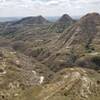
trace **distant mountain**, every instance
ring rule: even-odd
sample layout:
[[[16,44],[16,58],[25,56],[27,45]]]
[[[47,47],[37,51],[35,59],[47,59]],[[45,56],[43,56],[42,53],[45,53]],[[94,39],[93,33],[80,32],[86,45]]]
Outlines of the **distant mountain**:
[[[50,31],[53,32],[61,33],[72,24],[75,22],[69,15],[65,14],[51,26]]]
[[[69,23],[73,22],[73,20],[69,15],[65,14],[56,22],[59,23]]]
[[[45,18],[52,22],[56,22],[59,18],[59,16],[50,16]]]
[[[7,22],[12,21],[16,21],[22,18],[20,17],[0,17],[0,22]]]
[[[11,36],[12,38],[12,36],[20,34],[21,37],[21,33],[24,34],[22,33],[27,34],[29,33],[34,34],[38,33],[43,32],[43,30],[46,30],[45,26],[46,27],[50,26],[48,25],[52,23],[50,22],[43,17],[41,16],[37,16],[35,17],[26,17],[16,21],[6,22],[3,23],[2,21],[0,24],[0,35],[1,33],[4,37],[4,35],[8,35],[8,37]],[[44,29],[41,31],[38,30],[41,30],[42,27]],[[17,33],[19,34],[16,34]]]
[[[41,16],[36,16],[38,17],[26,17],[20,20],[15,22],[14,24],[17,24],[28,25],[41,24],[45,24],[49,23],[49,21],[45,19],[45,18]]]

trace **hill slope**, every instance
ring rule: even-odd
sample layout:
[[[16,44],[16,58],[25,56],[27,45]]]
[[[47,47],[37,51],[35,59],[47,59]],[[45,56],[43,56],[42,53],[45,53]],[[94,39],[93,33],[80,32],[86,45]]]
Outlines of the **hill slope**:
[[[100,36],[100,15],[97,13],[92,13],[88,14],[83,17],[77,22],[64,31],[64,32],[56,41],[49,49],[50,49],[52,53],[51,54],[47,59],[45,59],[43,63],[46,63],[50,68],[56,70],[60,68],[58,67],[62,68],[67,66],[74,66],[75,61],[81,57],[87,55],[89,54],[87,53],[91,53],[91,55],[95,55],[95,51],[98,55],[100,53],[100,49],[99,45],[100,41],[99,42]]]
[[[66,45],[66,47],[70,46],[71,45],[79,45],[81,42],[81,45],[88,45],[88,46],[93,43],[94,40],[99,41],[98,38],[100,38],[100,37],[98,37],[100,33],[100,15],[97,13],[92,13],[88,14],[83,17],[75,24],[67,30],[66,30],[62,36],[60,38],[58,42],[62,43],[64,43],[60,45]],[[95,45],[98,43],[94,44]]]
[[[99,48],[100,40],[100,15],[97,13],[89,13],[81,18],[79,21],[73,24],[73,20],[67,15],[64,15],[56,24],[62,25],[56,28],[60,28],[64,27],[64,31],[60,34],[55,32],[49,32],[48,30],[50,29],[51,23],[50,24],[44,19],[40,16],[37,21],[32,18],[25,18],[19,21],[15,22],[8,22],[0,24],[0,100],[56,100],[100,100],[100,46]],[[65,27],[66,22],[68,19],[70,24],[71,22],[71,26]]]

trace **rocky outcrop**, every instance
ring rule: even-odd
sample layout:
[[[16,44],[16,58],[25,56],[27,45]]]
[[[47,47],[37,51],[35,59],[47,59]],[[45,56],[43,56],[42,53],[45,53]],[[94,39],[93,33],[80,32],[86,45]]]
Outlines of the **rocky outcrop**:
[[[46,85],[37,97],[38,99],[39,100],[53,100],[57,99],[58,100],[63,99],[61,100],[69,99],[67,100],[73,99],[74,96],[74,100],[81,100],[79,99],[88,100],[94,98],[98,100],[99,96],[99,92],[100,88],[98,84],[97,85],[97,80],[99,79],[92,80],[94,79],[90,78],[91,74],[92,71],[92,73],[96,73],[96,72],[91,70],[79,68],[75,67],[77,68],[68,68],[61,71],[55,75],[54,79],[51,84]],[[97,90],[99,91],[95,92],[97,88],[99,89]],[[99,74],[98,75],[99,77]]]
[[[75,45],[76,43],[76,45],[81,43],[81,45],[84,44],[82,45],[87,45],[91,44],[94,40],[98,39],[98,37],[100,33],[100,27],[99,29],[100,25],[100,15],[97,13],[92,13],[88,14],[84,16],[76,23],[71,27],[64,32],[64,33],[60,38],[58,42],[63,44],[60,45],[63,45],[67,47],[71,45]]]

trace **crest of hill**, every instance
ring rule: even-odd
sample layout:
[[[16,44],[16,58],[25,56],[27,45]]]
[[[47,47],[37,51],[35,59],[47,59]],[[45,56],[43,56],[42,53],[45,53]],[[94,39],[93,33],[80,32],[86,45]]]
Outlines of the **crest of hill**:
[[[64,14],[57,22],[58,23],[68,23],[68,22],[72,23],[74,21],[68,14]]]
[[[17,24],[30,25],[31,25],[34,24],[32,25],[37,24],[48,24],[50,22],[43,17],[41,16],[37,16],[35,17],[26,17],[14,23]]]
[[[62,17],[53,24],[50,29],[50,32],[54,32],[59,33],[65,32],[63,31],[75,22],[76,21],[72,19],[69,15],[65,14],[63,15],[62,16]]]

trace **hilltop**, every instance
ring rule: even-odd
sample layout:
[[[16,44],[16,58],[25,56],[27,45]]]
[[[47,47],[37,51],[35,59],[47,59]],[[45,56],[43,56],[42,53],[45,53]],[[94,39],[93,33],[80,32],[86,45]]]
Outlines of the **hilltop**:
[[[63,31],[75,22],[75,20],[71,18],[68,14],[65,14],[60,17],[62,18],[59,18],[52,26],[51,24],[51,28],[49,30],[52,32],[62,33]]]

